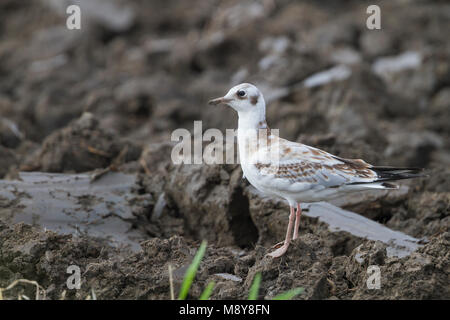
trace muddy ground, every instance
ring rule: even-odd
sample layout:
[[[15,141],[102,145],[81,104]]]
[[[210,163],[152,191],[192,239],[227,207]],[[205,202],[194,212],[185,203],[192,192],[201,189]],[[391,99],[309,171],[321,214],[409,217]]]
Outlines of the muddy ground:
[[[450,299],[449,263],[450,161],[450,5],[443,1],[381,1],[382,30],[366,29],[367,1],[121,1],[81,0],[82,30],[67,30],[65,8],[70,1],[33,0],[29,1],[4,0],[0,2],[0,179],[0,288],[22,278],[37,281],[45,290],[47,299],[85,299],[94,290],[98,299],[166,299],[170,298],[168,266],[172,265],[176,292],[201,240],[208,240],[208,249],[188,298],[197,298],[210,279],[216,282],[212,299],[245,299],[255,273],[262,272],[260,298],[270,298],[293,287],[305,287],[305,292],[296,299]],[[179,127],[193,131],[193,121],[202,119],[203,129],[216,128],[223,130],[237,127],[236,115],[228,109],[207,107],[208,99],[223,95],[231,86],[241,82],[255,82],[269,102],[267,113],[269,125],[280,130],[280,136],[315,146],[344,157],[361,158],[374,164],[425,167],[430,177],[402,183],[402,191],[342,200],[339,206],[417,239],[420,248],[402,258],[387,254],[388,244],[330,228],[323,220],[304,215],[300,235],[284,257],[273,260],[265,256],[272,245],[283,239],[289,210],[284,202],[259,197],[244,179],[238,165],[174,165],[171,161],[171,133]],[[71,290],[66,287],[69,265],[78,265],[82,272],[81,290]],[[370,264],[381,267],[381,289],[369,290],[366,284]],[[34,287],[24,284],[4,293],[5,298],[34,297]],[[325,71],[325,78],[316,75]]]

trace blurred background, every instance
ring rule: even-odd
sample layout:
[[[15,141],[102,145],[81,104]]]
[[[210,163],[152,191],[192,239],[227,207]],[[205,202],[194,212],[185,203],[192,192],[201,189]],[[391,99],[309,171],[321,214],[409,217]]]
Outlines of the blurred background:
[[[135,160],[146,143],[170,140],[170,133],[177,128],[193,129],[193,120],[203,120],[203,128],[236,128],[236,115],[225,108],[207,107],[208,99],[222,95],[232,86],[242,82],[252,82],[261,89],[268,103],[268,123],[285,138],[309,143],[346,157],[364,157],[369,161],[386,164],[446,168],[450,162],[449,146],[450,116],[450,5],[445,1],[301,1],[274,0],[254,1],[169,1],[81,0],[77,1],[39,0],[25,1],[5,0],[0,2],[0,163],[0,177],[16,168],[51,171],[84,171],[108,165],[120,152],[123,143],[129,144],[127,158]],[[92,112],[98,122],[95,129],[108,131],[108,136],[86,137],[96,149],[111,156],[96,160],[73,157],[72,153],[81,150],[66,150],[69,136],[55,141],[49,137],[86,111]],[[381,7],[381,31],[366,28],[367,8],[372,3]],[[66,9],[72,3],[81,7],[81,30],[68,30]],[[64,154],[69,163],[56,163],[64,158],[53,154]]]

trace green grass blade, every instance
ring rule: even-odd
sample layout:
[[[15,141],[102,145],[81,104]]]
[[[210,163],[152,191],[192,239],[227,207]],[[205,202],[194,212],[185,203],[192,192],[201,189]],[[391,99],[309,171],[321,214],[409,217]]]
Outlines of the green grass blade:
[[[183,300],[187,298],[188,293],[196,274],[200,263],[203,257],[206,250],[207,243],[204,239],[201,244],[193,260],[193,261],[187,270],[184,278],[178,298],[179,300]]]
[[[262,274],[258,273],[254,276],[253,282],[250,289],[249,293],[248,300],[257,300],[261,281],[261,275]]]
[[[215,285],[215,283],[214,281],[210,281],[207,286],[204,290],[199,299],[200,300],[208,300],[210,297],[212,293],[213,289]]]
[[[280,294],[274,297],[273,300],[289,300],[296,296],[304,292],[304,288],[300,287],[299,288],[295,288]]]

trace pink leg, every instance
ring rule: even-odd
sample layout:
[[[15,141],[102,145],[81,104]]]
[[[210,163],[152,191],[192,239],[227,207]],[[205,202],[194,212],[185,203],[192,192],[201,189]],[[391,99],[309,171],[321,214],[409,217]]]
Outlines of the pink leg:
[[[294,207],[290,207],[290,212],[289,221],[287,229],[286,236],[284,243],[281,247],[274,251],[268,254],[270,256],[274,258],[282,256],[287,250],[289,246],[292,236],[292,230],[294,223],[295,215],[295,211]]]
[[[295,223],[293,239],[294,240],[298,238],[298,234],[300,222],[301,215],[302,213],[301,208],[299,203],[298,202],[297,207]]]

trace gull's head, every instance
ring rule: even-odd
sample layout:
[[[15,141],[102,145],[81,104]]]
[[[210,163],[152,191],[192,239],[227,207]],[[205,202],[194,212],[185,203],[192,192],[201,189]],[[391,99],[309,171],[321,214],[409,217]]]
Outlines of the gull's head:
[[[240,114],[244,113],[265,112],[265,104],[264,99],[257,87],[251,84],[247,83],[242,83],[230,89],[226,95],[222,97],[214,99],[209,101],[209,104],[212,105],[224,104],[230,106]]]

